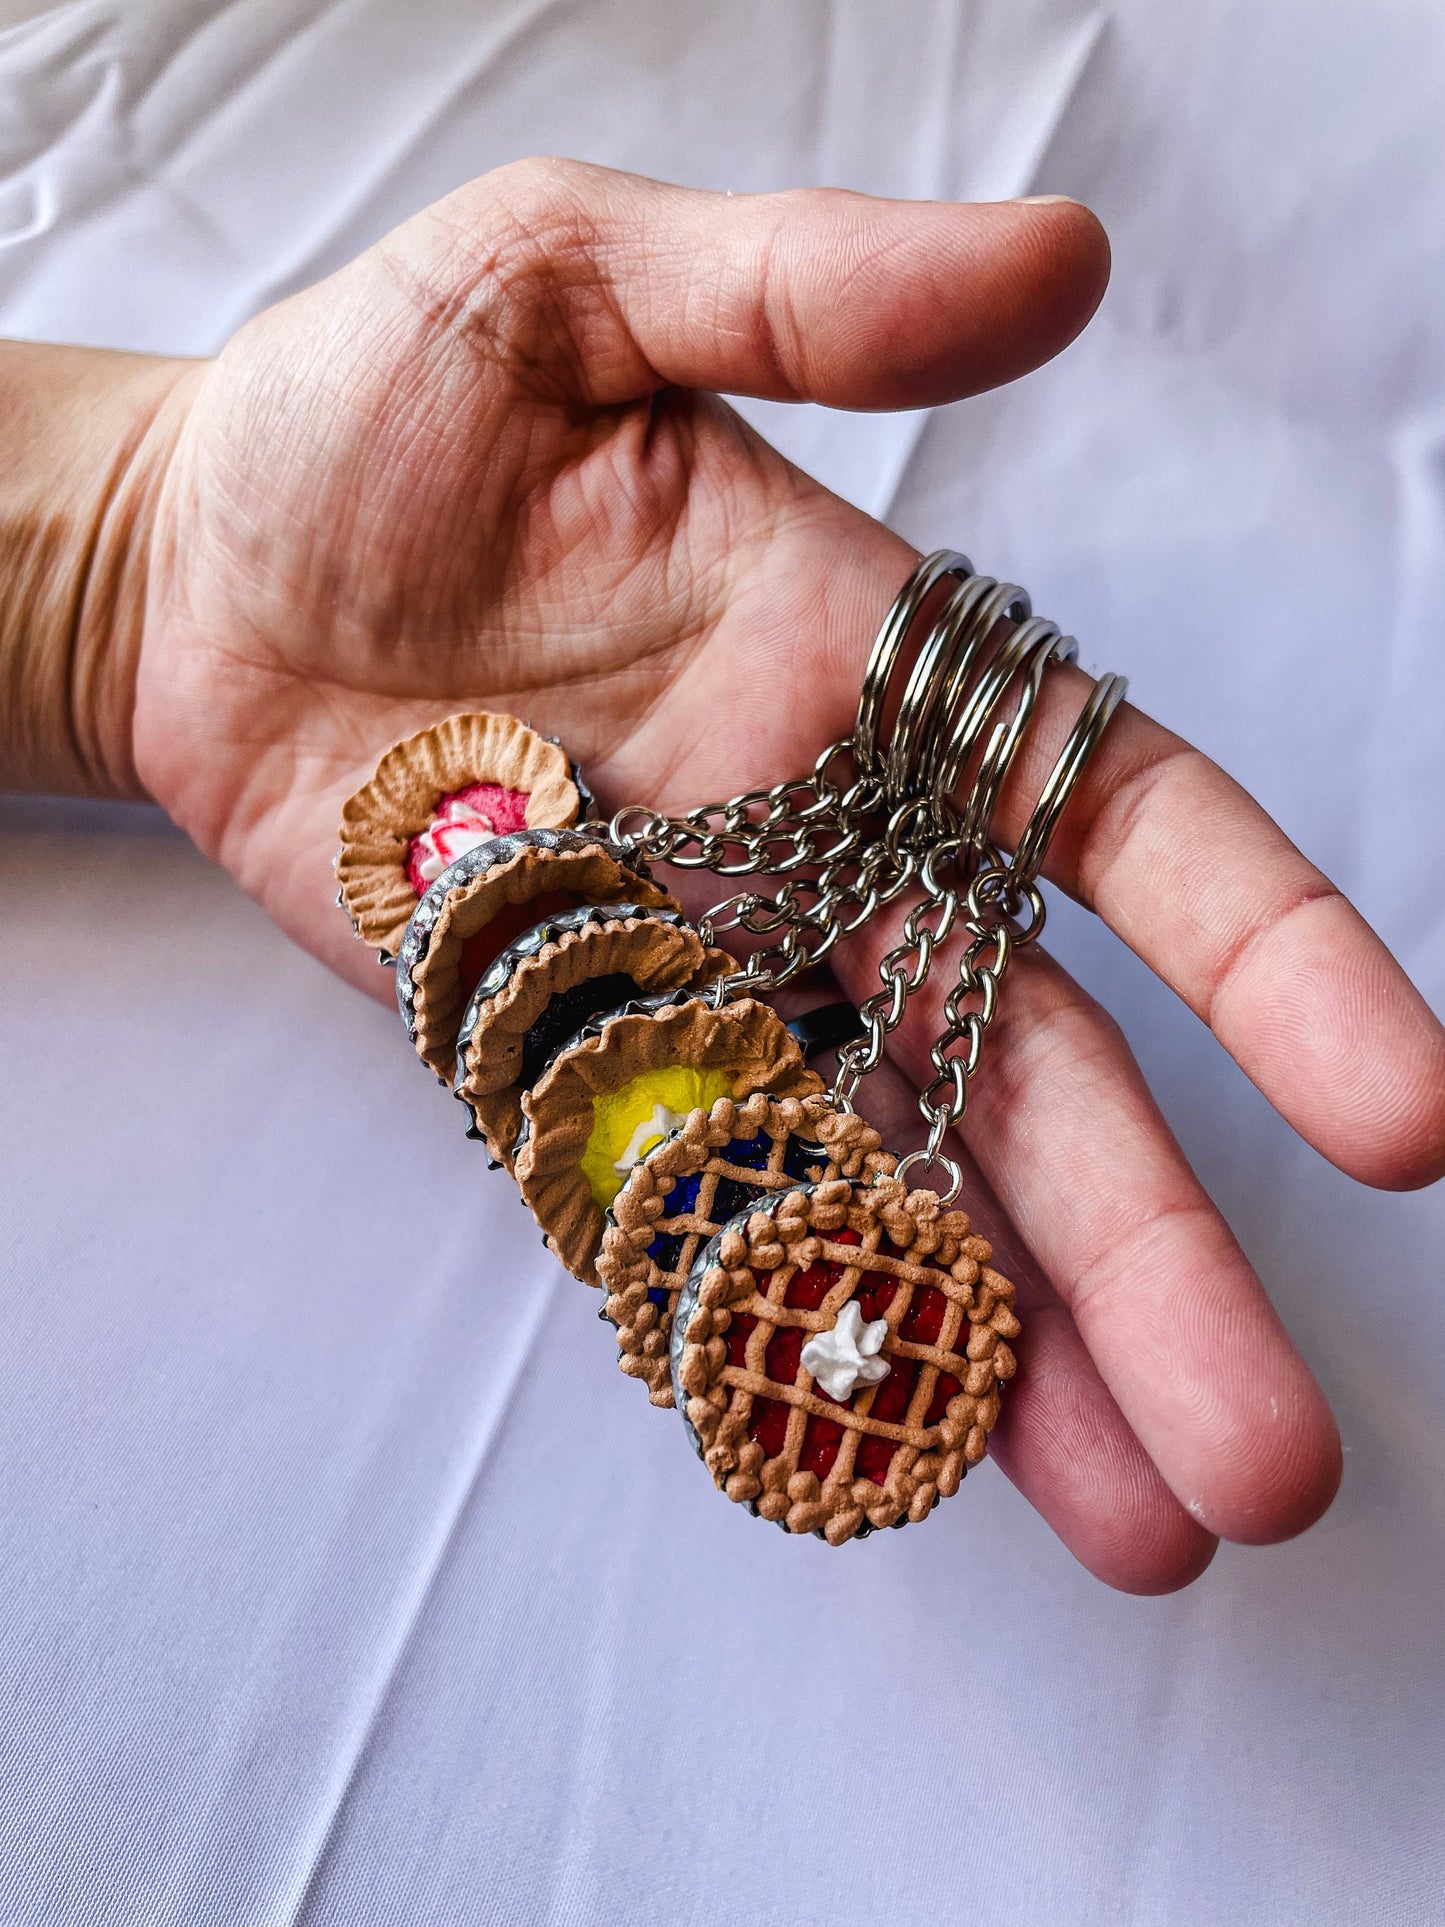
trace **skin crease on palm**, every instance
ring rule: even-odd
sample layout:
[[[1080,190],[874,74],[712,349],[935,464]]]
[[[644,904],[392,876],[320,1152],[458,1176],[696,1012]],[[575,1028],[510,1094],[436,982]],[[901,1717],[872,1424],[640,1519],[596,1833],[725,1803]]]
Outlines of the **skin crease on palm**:
[[[336,911],[331,863],[340,806],[389,742],[465,706],[513,710],[567,742],[610,809],[637,799],[671,810],[808,770],[821,746],[848,731],[873,630],[915,559],[908,545],[789,466],[710,391],[720,390],[861,409],[941,404],[1022,374],[1064,347],[1092,315],[1109,273],[1103,230],[1076,203],[900,204],[829,191],[733,198],[678,189],[571,163],[542,160],[499,170],[427,210],[333,277],[247,324],[213,364],[174,363],[142,454],[141,607],[131,746],[139,782],[298,940],[358,986],[389,1000],[392,983]],[[1329,1410],[1236,1243],[1189,1170],[1114,1024],[1042,953],[1013,970],[965,1122],[983,1222],[1021,1278],[1029,1323],[994,1456],[1078,1558],[1113,1586],[1162,1592],[1202,1572],[1220,1535],[1257,1544],[1298,1533],[1324,1511],[1339,1481],[1339,1442]],[[1145,717],[1125,709],[1072,804],[1048,873],[1100,912],[1201,1015],[1289,1121],[1341,1167],[1374,1185],[1420,1185],[1445,1168],[1445,1034],[1367,927],[1232,782]],[[864,1106],[902,1141],[943,989],[918,997]],[[1058,671],[1003,813],[1016,829],[1078,706],[1083,679]],[[855,1000],[871,990],[895,917],[838,952],[837,979]]]

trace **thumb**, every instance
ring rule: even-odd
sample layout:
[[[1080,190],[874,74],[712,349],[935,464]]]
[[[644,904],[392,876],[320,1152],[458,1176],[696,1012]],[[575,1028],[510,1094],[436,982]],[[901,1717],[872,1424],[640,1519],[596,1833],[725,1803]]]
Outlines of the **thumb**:
[[[738,197],[689,189],[571,161],[531,160],[503,167],[446,197],[381,242],[382,251],[434,313],[504,357],[515,377],[553,399],[603,406],[625,403],[669,384],[864,410],[940,404],[1012,379],[1053,356],[1077,334],[1095,310],[1108,279],[1109,251],[1103,228],[1086,208],[1068,199],[975,204],[891,201],[828,188]]]

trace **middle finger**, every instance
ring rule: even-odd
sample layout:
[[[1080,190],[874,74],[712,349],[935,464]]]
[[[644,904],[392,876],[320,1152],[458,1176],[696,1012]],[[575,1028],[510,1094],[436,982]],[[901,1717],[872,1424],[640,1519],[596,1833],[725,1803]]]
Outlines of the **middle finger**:
[[[1326,1509],[1341,1471],[1338,1435],[1326,1401],[1270,1304],[1248,1260],[1190,1168],[1148,1089],[1117,1024],[1036,946],[1014,956],[961,1132],[990,1186],[1067,1307],[1116,1402],[1175,1494],[1202,1524],[1230,1539],[1264,1543],[1300,1531]],[[915,1084],[932,1075],[927,1052],[941,1028],[949,958],[946,949],[890,1040],[890,1053]],[[855,1000],[877,987],[879,958],[897,937],[878,927],[879,919],[834,958],[836,975]]]

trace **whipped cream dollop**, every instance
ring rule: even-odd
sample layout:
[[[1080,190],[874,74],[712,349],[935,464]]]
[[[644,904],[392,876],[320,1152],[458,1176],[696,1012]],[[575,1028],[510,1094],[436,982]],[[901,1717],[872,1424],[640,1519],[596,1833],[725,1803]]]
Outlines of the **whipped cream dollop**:
[[[888,1360],[878,1356],[888,1330],[886,1318],[863,1324],[860,1306],[855,1299],[844,1303],[832,1328],[814,1335],[802,1349],[801,1362],[832,1400],[843,1402],[860,1386],[875,1384],[887,1376],[891,1368]]]
[[[491,838],[496,833],[490,820],[479,812],[450,801],[422,834],[414,841],[416,874],[428,885],[466,851]]]
[[[680,1114],[661,1103],[654,1103],[650,1116],[637,1123],[623,1152],[613,1163],[614,1172],[622,1176],[628,1174],[662,1141],[685,1122],[685,1114]]]
[[[428,827],[410,840],[408,868],[411,883],[418,896],[465,852],[496,836],[526,827],[527,795],[495,784],[476,784],[442,799]]]

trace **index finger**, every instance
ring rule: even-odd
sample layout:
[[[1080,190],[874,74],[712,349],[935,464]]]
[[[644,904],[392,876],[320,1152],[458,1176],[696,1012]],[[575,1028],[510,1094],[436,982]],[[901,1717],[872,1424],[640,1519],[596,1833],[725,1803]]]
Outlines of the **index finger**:
[[[1243,789],[1198,750],[1127,704],[1118,711],[1073,796],[1049,853],[1045,875],[1102,917],[1202,1019],[1279,1112],[1327,1158],[1360,1181],[1391,1189],[1421,1186],[1445,1174],[1445,1029],[1365,920]],[[1090,678],[1070,666],[1050,676],[995,820],[1003,841],[1018,835],[1090,686]]]

